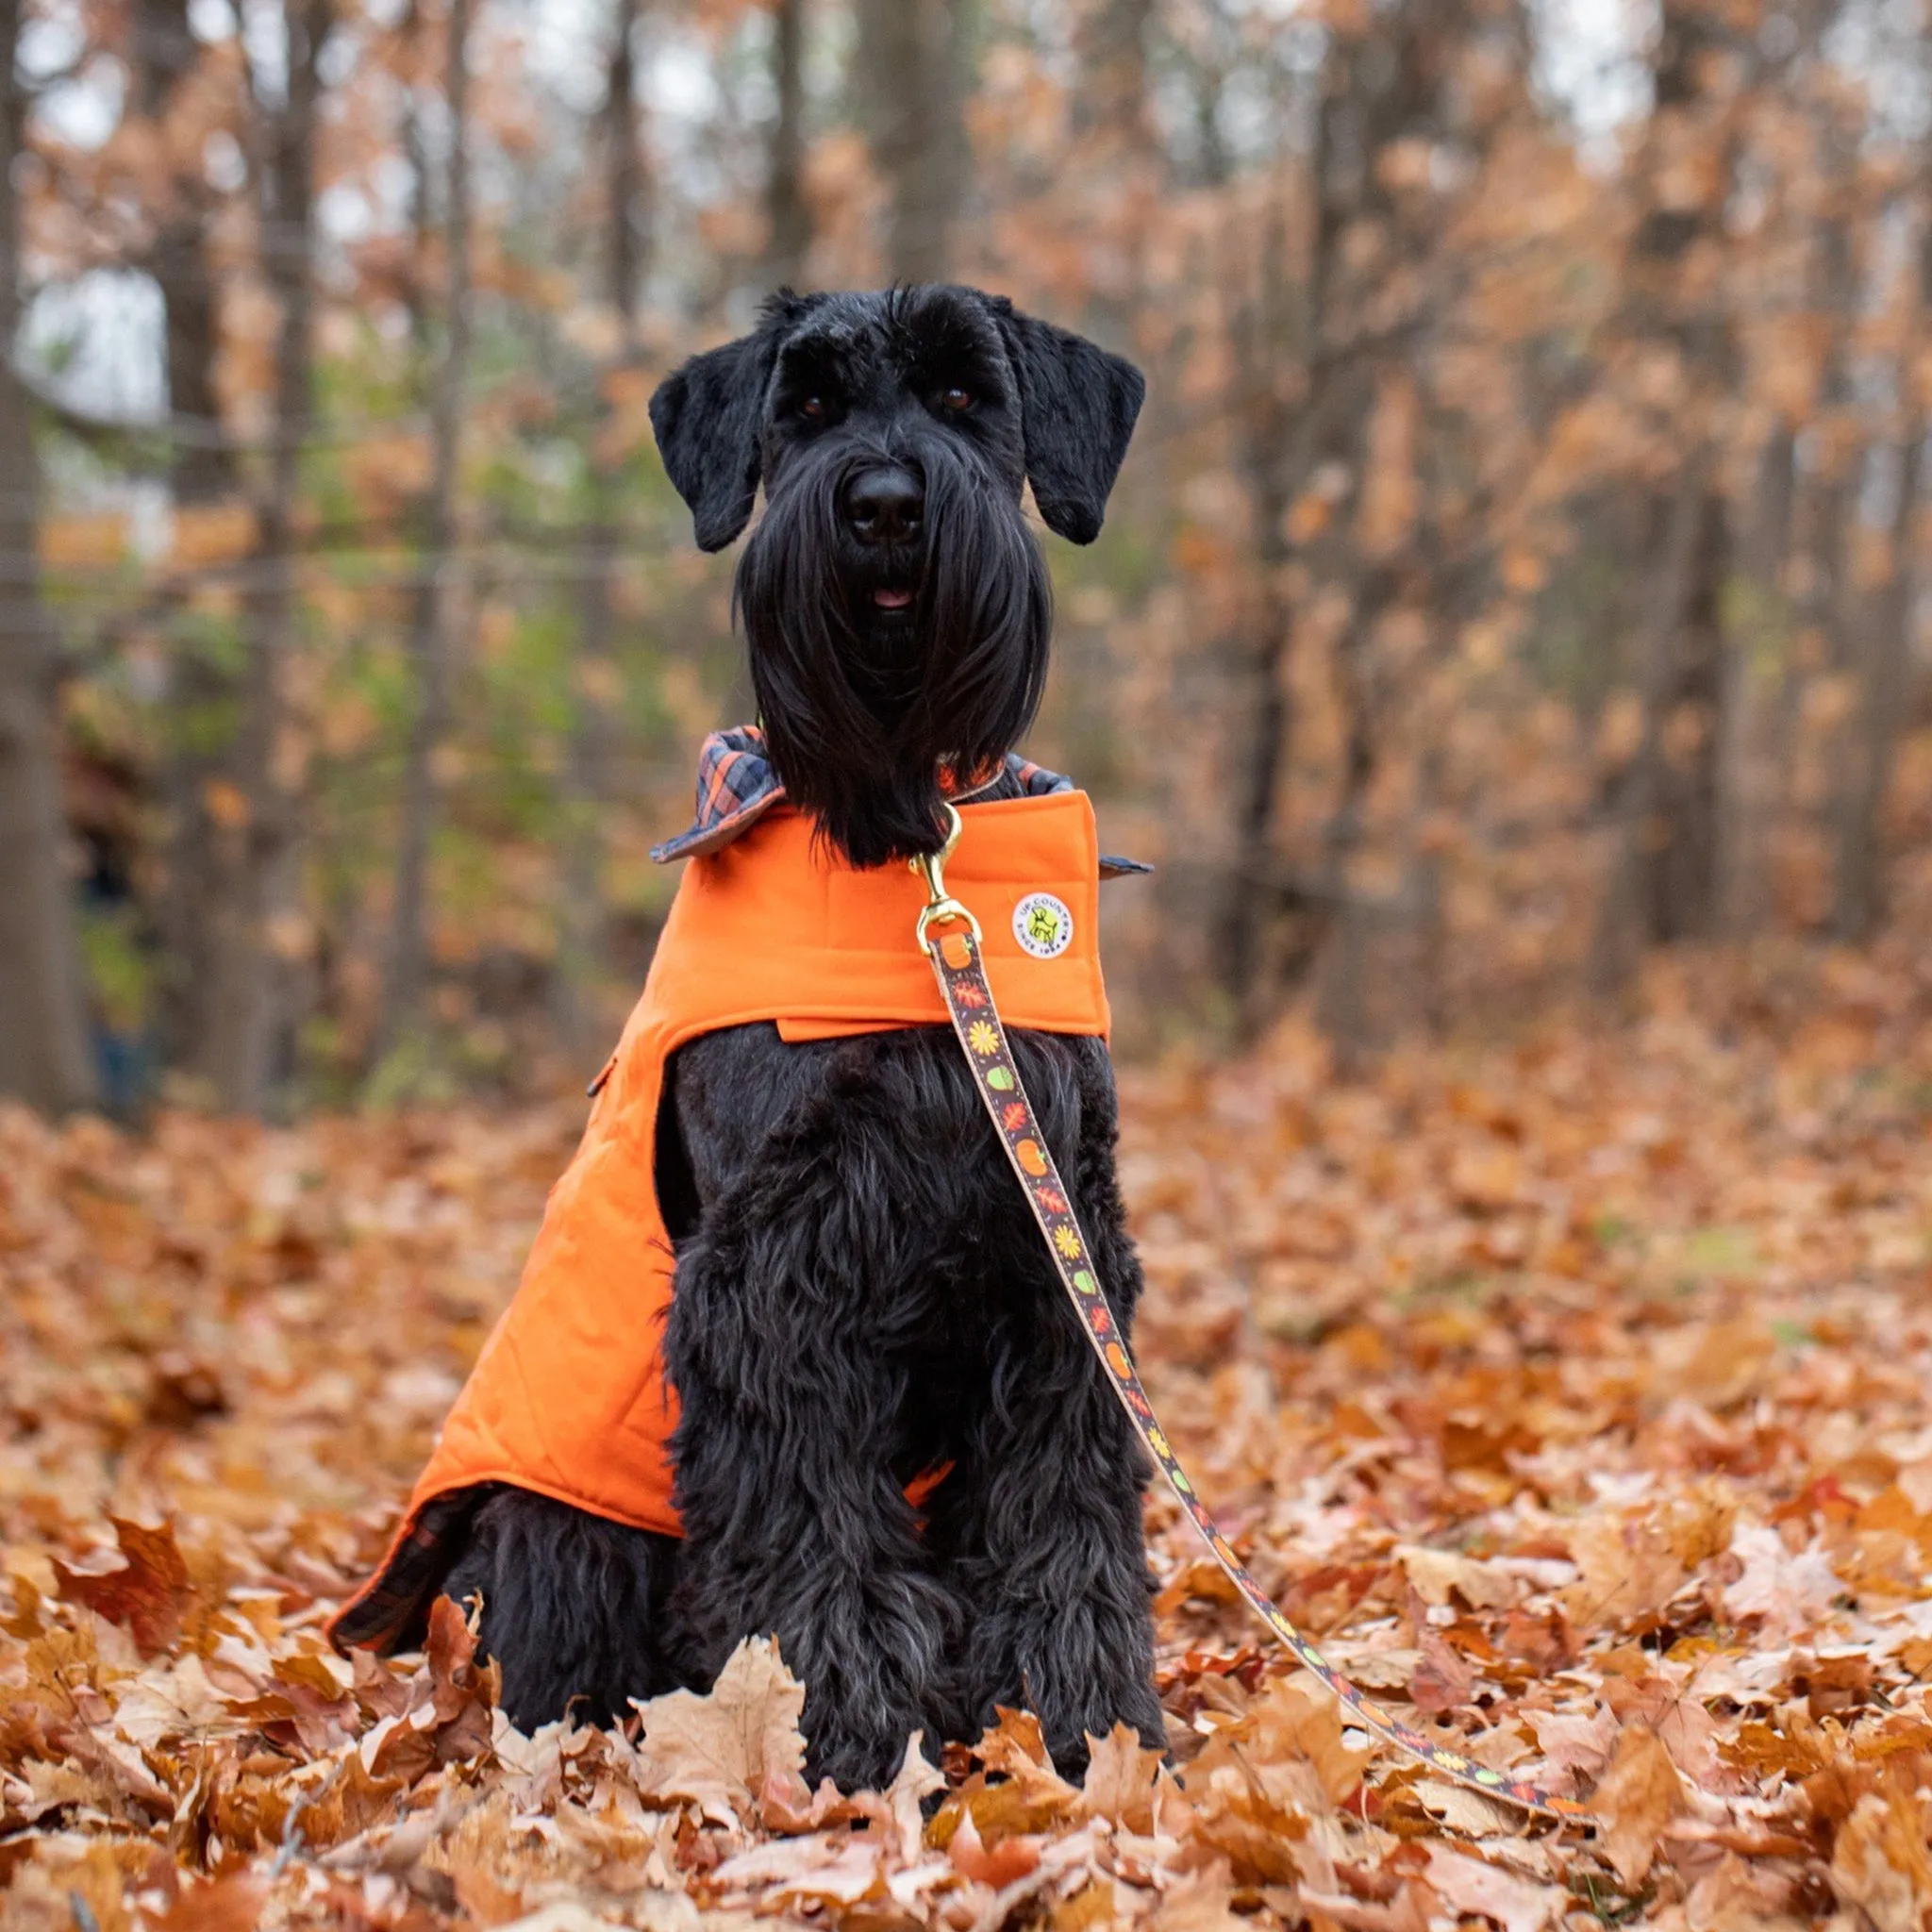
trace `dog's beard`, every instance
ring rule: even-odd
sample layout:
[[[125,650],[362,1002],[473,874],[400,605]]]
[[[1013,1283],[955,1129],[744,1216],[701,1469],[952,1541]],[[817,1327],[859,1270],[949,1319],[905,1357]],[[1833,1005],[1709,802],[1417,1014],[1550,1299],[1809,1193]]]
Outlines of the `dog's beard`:
[[[944,835],[942,771],[971,785],[1012,747],[1033,719],[1043,687],[1051,617],[1050,578],[1019,505],[973,461],[944,443],[912,452],[924,478],[924,539],[915,554],[859,560],[844,544],[837,510],[840,490],[859,456],[850,449],[803,460],[776,490],[741,560],[734,591],[767,744],[788,795],[857,866],[869,867],[939,849]],[[881,614],[872,597],[884,576],[903,573],[913,598],[904,618]]]

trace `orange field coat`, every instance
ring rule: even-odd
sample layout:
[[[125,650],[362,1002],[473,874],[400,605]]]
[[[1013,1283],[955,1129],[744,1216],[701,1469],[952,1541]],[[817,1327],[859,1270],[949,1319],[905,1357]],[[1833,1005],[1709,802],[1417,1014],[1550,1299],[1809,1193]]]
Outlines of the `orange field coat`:
[[[553,1192],[519,1287],[454,1405],[380,1571],[334,1620],[342,1641],[374,1641],[391,1624],[368,1599],[434,1567],[435,1500],[478,1484],[508,1483],[641,1529],[679,1535],[668,1446],[678,1407],[664,1372],[661,1341],[674,1290],[674,1257],[654,1191],[654,1142],[666,1064],[678,1046],[711,1030],[772,1021],[787,1041],[949,1023],[930,968],[914,941],[924,889],[904,864],[857,870],[813,834],[809,819],[780,804],[724,847],[691,860],[658,941],[642,993],[601,1077],[584,1139]],[[1082,791],[962,805],[962,838],[945,871],[949,890],[979,918],[993,996],[1009,1026],[1104,1037],[1110,1022],[1097,950],[1099,860],[1092,808]],[[1071,912],[1071,935],[1056,957],[1034,957],[1014,932],[1019,901],[1045,891]]]

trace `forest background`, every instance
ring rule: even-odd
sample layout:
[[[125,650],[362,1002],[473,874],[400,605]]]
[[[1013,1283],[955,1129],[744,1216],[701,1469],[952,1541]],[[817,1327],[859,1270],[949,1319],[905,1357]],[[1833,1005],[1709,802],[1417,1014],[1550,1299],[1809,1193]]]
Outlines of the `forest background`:
[[[1932,17],[1914,0],[0,0],[0,1922],[11,1932],[584,1932],[806,1923],[844,1932],[1269,1932],[1932,1931],[1932,628],[1925,551],[1932,368]],[[644,405],[666,369],[748,325],[768,289],[943,276],[981,283],[1137,358],[1151,396],[1099,542],[1045,541],[1058,592],[1058,658],[1030,752],[1093,791],[1108,846],[1158,865],[1104,897],[1122,1092],[1120,1168],[1145,1279],[1133,1344],[1165,1430],[1252,1572],[1338,1666],[1445,1746],[1591,1805],[1597,1827],[1555,1834],[1375,1748],[1248,1618],[1170,1498],[1146,1510],[1169,1762],[1118,1734],[1067,1784],[1023,1713],[944,1750],[945,1797],[916,1755],[886,1793],[806,1790],[801,1686],[758,1643],[707,1694],[667,1693],[620,1729],[513,1731],[454,1606],[421,1656],[341,1657],[323,1626],[379,1558],[436,1429],[509,1295],[676,881],[647,850],[687,822],[698,741],[749,712],[724,558],[700,556],[653,449]]]
[[[1932,686],[1921,558],[1932,347],[1931,43],[1915,0],[9,0],[0,8],[0,1088],[45,1107],[175,1102],[283,1114],[311,1103],[557,1089],[608,1044],[674,886],[646,848],[685,822],[696,741],[750,710],[728,610],[730,559],[699,557],[652,447],[643,402],[668,366],[748,324],[769,289],[953,277],[997,289],[1142,362],[1152,396],[1102,540],[1087,553],[1049,541],[1059,608],[1056,675],[1030,750],[1093,791],[1111,842],[1160,867],[1108,902],[1124,1049],[1249,1034],[1301,997],[1343,1055],[1621,994],[1652,946],[1720,946],[1770,966],[1816,941],[1904,943],[1932,912]]]

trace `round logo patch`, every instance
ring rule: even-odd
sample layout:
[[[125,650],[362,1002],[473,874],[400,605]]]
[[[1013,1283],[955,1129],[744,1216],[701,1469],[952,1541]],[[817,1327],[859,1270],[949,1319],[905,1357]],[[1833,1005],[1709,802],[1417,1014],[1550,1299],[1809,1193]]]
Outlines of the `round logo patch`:
[[[1073,918],[1068,906],[1055,894],[1036,891],[1022,898],[1015,908],[1012,924],[1015,937],[1024,951],[1037,958],[1054,958],[1065,951],[1073,938]]]

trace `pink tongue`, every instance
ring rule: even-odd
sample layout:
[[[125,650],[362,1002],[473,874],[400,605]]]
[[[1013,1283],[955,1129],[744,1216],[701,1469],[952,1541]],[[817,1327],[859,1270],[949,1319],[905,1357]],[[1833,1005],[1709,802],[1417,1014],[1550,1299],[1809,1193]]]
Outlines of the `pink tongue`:
[[[899,609],[908,607],[913,599],[909,591],[879,589],[874,591],[874,603],[879,608],[889,609]]]

